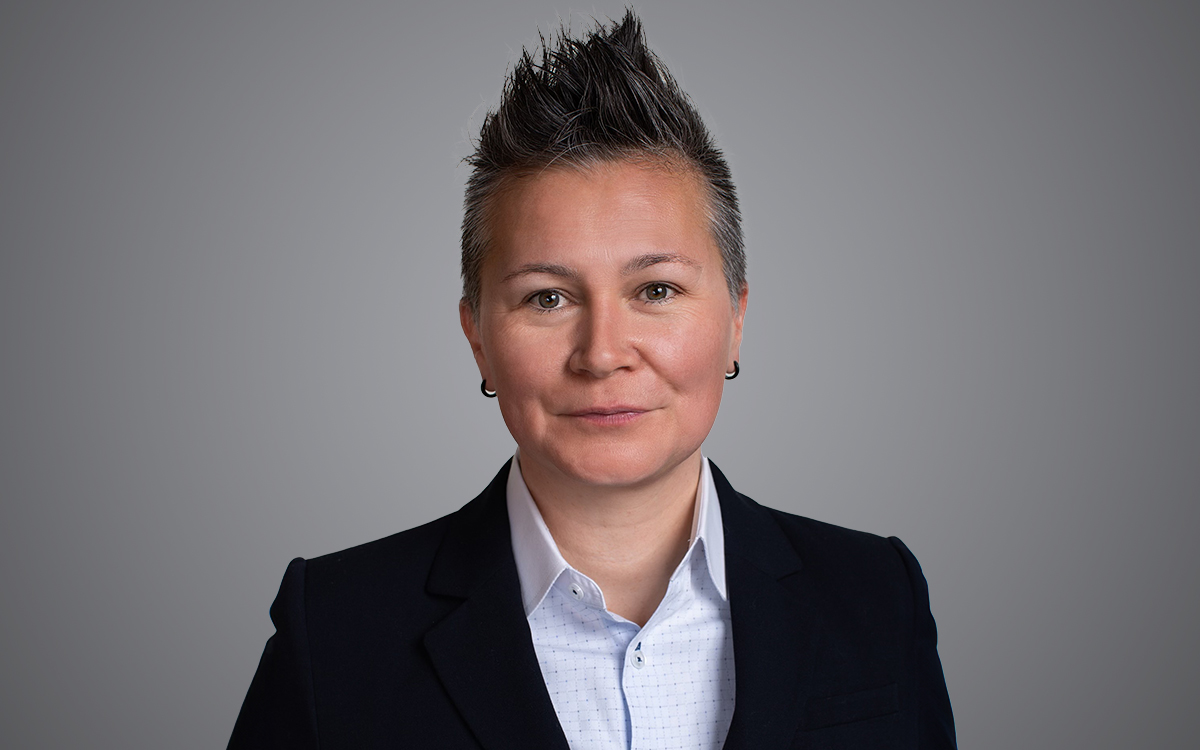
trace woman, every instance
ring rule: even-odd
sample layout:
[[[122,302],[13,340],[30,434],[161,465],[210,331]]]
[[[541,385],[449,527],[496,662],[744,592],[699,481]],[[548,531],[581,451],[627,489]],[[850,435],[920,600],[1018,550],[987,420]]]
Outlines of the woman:
[[[724,383],[737,376],[747,292],[738,210],[728,168],[689,101],[644,44],[639,21],[632,15],[579,41],[563,37],[536,62],[526,53],[512,72],[500,106],[484,123],[467,192],[464,226],[462,326],[479,367],[484,395],[496,398],[519,452],[481,495],[458,512],[420,528],[313,561],[293,560],[271,612],[276,625],[235,729],[230,747],[647,748],[954,747],[953,728],[923,576],[904,544],[769,510],[738,494],[699,450],[717,414]]]

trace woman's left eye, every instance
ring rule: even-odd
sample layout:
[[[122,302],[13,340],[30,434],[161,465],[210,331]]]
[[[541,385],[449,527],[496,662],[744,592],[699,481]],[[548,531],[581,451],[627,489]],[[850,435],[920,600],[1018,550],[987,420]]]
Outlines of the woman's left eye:
[[[644,288],[643,291],[648,300],[654,302],[661,302],[670,299],[676,292],[675,288],[663,283],[652,283]]]

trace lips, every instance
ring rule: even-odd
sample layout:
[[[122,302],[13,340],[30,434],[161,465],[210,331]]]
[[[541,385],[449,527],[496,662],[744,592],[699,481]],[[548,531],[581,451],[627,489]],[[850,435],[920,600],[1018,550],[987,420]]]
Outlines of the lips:
[[[565,415],[582,423],[599,427],[609,427],[626,425],[636,422],[650,411],[640,407],[625,405],[616,405],[612,406],[593,406],[571,412]]]
[[[628,405],[616,405],[614,406],[597,406],[589,407],[568,413],[567,415],[579,417],[588,416],[608,416],[620,414],[636,414],[645,413],[649,409]]]

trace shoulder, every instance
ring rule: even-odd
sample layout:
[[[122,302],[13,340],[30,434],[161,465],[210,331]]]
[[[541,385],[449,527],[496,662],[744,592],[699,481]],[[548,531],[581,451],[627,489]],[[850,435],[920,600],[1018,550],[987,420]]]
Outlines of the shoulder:
[[[338,685],[344,692],[364,675],[376,674],[370,660],[386,650],[410,672],[421,658],[421,636],[454,609],[455,601],[429,594],[430,571],[458,511],[429,523],[370,542],[306,560],[298,558],[290,564],[271,612],[278,638],[296,641],[294,652],[301,655],[319,684]]]
[[[320,643],[332,639],[339,641],[346,632],[383,631],[383,623],[405,613],[405,618],[436,619],[440,610],[425,593],[430,567],[454,513],[426,524],[373,541],[311,559],[295,558],[289,565],[270,613],[278,631],[300,632],[303,640]]]
[[[814,667],[814,674],[824,671],[831,675],[829,686],[852,674],[865,683],[894,680],[912,708],[906,709],[915,722],[922,747],[956,748],[953,717],[937,647],[937,628],[930,607],[928,587],[918,561],[901,540],[853,530],[756,505],[780,529],[802,562],[797,578],[816,621],[821,622],[826,646],[819,659],[829,659]],[[841,697],[825,706],[842,705],[848,699]],[[832,695],[841,691],[828,688]]]
[[[329,587],[352,591],[363,585],[424,585],[447,537],[461,536],[464,529],[474,529],[478,538],[506,537],[507,517],[504,502],[504,489],[510,464],[506,461],[488,486],[472,500],[454,512],[425,524],[356,546],[311,559],[307,563],[310,594],[314,588]]]
[[[735,493],[738,505],[749,515],[756,516],[756,537],[767,546],[771,537],[784,542],[788,549],[788,556],[800,563],[797,571],[810,593],[852,609],[890,610],[899,621],[908,621],[926,598],[925,582],[915,558],[900,539],[847,528],[764,506],[740,493]],[[755,557],[763,554],[756,548]]]
[[[310,593],[314,587],[353,588],[375,581],[399,582],[405,579],[424,581],[447,529],[460,510],[425,524],[375,540],[307,560],[306,565]]]
[[[475,554],[488,550],[508,549],[509,539],[503,489],[508,469],[507,463],[486,489],[460,509],[423,525],[356,546],[293,564],[301,566],[302,590],[310,616],[317,611],[331,613],[341,621],[359,612],[364,617],[378,617],[384,610],[399,607],[414,617],[427,608],[432,614],[444,610],[442,581],[469,565]]]
[[[842,575],[859,576],[870,573],[882,573],[907,574],[899,548],[907,549],[899,539],[847,528],[759,505],[763,512],[769,516],[785,535],[806,566],[840,571]]]
[[[899,540],[839,526],[771,508],[734,489],[721,470],[710,461],[711,472],[720,502],[726,540],[753,556],[762,559],[798,556],[805,567],[826,568],[853,575],[855,571],[888,569],[903,573],[904,567],[897,550]]]

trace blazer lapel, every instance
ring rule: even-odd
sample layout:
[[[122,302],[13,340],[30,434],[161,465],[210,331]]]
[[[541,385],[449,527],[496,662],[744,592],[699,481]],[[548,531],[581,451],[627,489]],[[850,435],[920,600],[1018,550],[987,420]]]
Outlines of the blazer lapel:
[[[520,586],[511,547],[505,490],[509,467],[507,463],[488,488],[458,514],[434,560],[427,586],[430,594],[464,599],[460,605],[426,634],[424,642],[440,680],[481,745],[489,750],[525,750],[529,748],[569,750],[544,682],[522,605]]]
[[[797,729],[810,682],[815,633],[803,599],[804,579],[802,562],[794,547],[766,510],[736,492],[715,465],[711,467],[719,498],[726,545],[726,572],[732,619],[735,671],[735,711],[724,748],[728,750],[772,750],[789,747]]]

